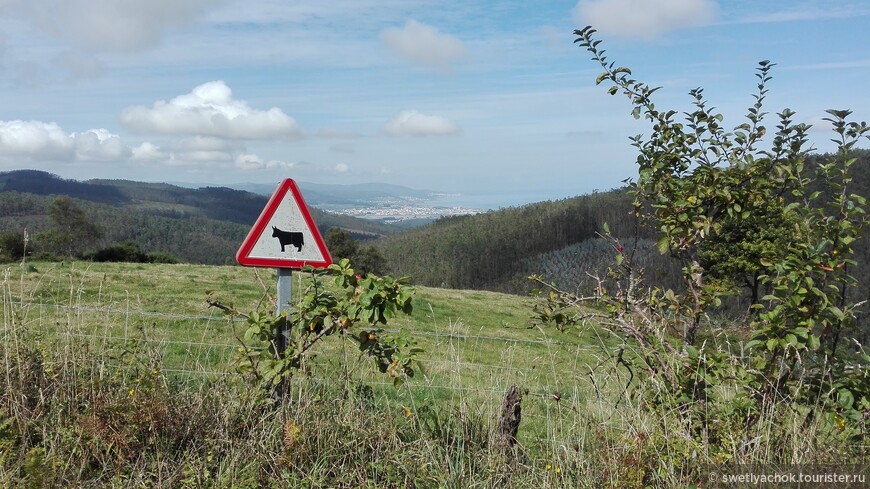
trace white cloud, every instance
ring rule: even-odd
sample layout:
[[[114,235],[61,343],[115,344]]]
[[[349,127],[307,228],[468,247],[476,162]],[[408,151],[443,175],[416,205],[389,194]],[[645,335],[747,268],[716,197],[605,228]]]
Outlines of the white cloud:
[[[26,158],[36,161],[53,160],[74,161],[114,161],[125,160],[131,156],[131,150],[118,135],[111,133],[105,129],[91,129],[78,133],[68,133],[55,123],[51,122],[11,120],[13,121],[0,121],[0,154]]]
[[[45,0],[32,1],[20,3],[19,15],[23,15],[39,29],[78,48],[99,51],[126,52],[145,49],[159,44],[165,32],[172,27],[188,24],[222,3],[212,0]]]
[[[75,156],[75,141],[55,123],[51,122],[13,120],[11,121],[0,121],[0,154],[28,158],[36,160],[72,160]]]
[[[387,134],[393,136],[436,136],[453,135],[459,133],[459,128],[455,123],[444,117],[421,114],[415,110],[402,110],[383,126],[383,131]]]
[[[445,71],[449,70],[453,62],[463,57],[467,53],[463,42],[454,36],[442,33],[432,27],[410,19],[402,28],[389,28],[382,31],[380,37],[382,42],[397,54],[403,57],[423,64],[431,68]]]
[[[197,151],[177,152],[171,152],[166,163],[172,166],[202,166],[211,167],[218,166],[222,167],[234,161],[233,155],[229,152],[213,150],[195,150]]]
[[[260,157],[256,155],[252,154],[238,154],[235,159],[235,166],[240,169],[247,170],[252,170],[261,169],[265,167],[264,163]]]
[[[341,174],[348,173],[350,169],[349,165],[348,165],[344,163],[338,163],[335,168],[336,172]]]
[[[603,33],[632,38],[651,39],[668,32],[680,29],[700,26],[708,24],[716,18],[718,7],[714,0],[579,0],[573,11],[574,20],[581,24],[589,24]]]
[[[93,129],[80,133],[74,133],[71,136],[75,143],[75,151],[77,160],[94,161],[124,160],[131,156],[131,150],[123,142],[119,136],[111,133],[105,129]]]
[[[281,168],[291,169],[294,165],[275,160],[265,161],[257,155],[253,154],[237,154],[235,160],[235,166],[240,169],[245,170],[255,170]]]
[[[162,151],[159,147],[152,143],[148,142],[144,142],[140,145],[132,149],[132,153],[131,160],[146,162],[166,160],[169,156]]]
[[[181,134],[207,136],[235,139],[265,139],[288,138],[300,136],[301,131],[295,120],[279,109],[274,107],[265,111],[251,108],[246,101],[234,99],[230,88],[223,81],[217,80],[197,86],[190,93],[178,96],[168,101],[156,101],[150,109],[142,106],[127,107],[121,114],[121,122],[127,127],[138,132],[162,134]]]

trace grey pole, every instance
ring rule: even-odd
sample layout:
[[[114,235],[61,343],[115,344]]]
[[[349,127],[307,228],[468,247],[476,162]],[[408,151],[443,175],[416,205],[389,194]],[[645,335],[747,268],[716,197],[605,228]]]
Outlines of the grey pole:
[[[280,315],[284,310],[289,308],[292,292],[292,283],[291,279],[292,275],[292,269],[288,268],[277,268],[277,300],[276,315]]]
[[[277,268],[277,293],[276,316],[280,316],[282,312],[290,309],[292,290],[292,269],[288,268]],[[279,329],[276,339],[275,337],[277,354],[283,357],[289,338],[289,324],[285,321]]]

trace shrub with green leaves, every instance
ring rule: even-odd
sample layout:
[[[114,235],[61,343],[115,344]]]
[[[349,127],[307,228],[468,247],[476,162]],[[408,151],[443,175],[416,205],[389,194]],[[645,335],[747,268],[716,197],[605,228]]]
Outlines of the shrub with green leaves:
[[[649,120],[651,133],[631,138],[637,150],[638,178],[628,184],[634,198],[634,212],[640,222],[659,230],[658,251],[682,262],[682,288],[674,291],[649,283],[630,243],[623,244],[604,229],[615,259],[591,297],[579,297],[533,276],[548,292],[536,310],[540,322],[554,322],[561,330],[592,317],[624,340],[617,360],[637,371],[642,388],[634,391],[645,407],[663,416],[677,415],[710,460],[721,461],[735,455],[713,456],[725,447],[749,447],[757,423],[765,414],[779,420],[782,408],[810,423],[820,413],[832,429],[864,438],[870,416],[870,385],[867,372],[870,359],[857,341],[850,340],[861,304],[850,300],[849,288],[857,284],[850,271],[857,265],[852,247],[867,225],[866,197],[851,190],[852,151],[870,132],[866,123],[849,121],[849,110],[828,110],[828,121],[834,128],[837,151],[820,164],[809,164],[808,125],[793,123],[794,111],[781,110],[774,132],[766,128],[764,104],[774,63],[759,62],[757,90],[743,122],[728,131],[723,118],[704,98],[702,87],[690,91],[694,109],[685,113],[657,108],[653,100],[656,89],[632,78],[631,69],[609,62],[592,27],[576,30],[577,41],[603,69],[595,84],[610,83],[609,94],[628,96],[634,117]],[[708,314],[727,295],[735,294],[744,283],[755,292],[755,318],[748,320],[749,340],[743,345],[711,328]],[[596,303],[596,309],[578,309],[578,305]],[[630,362],[622,357],[625,349],[633,351]]]
[[[396,334],[386,332],[382,327],[399,312],[411,314],[414,289],[405,284],[406,279],[368,274],[364,277],[356,273],[348,259],[343,259],[324,270],[307,267],[302,271],[311,275],[300,301],[277,317],[256,312],[247,315],[247,326],[242,336],[238,338],[240,345],[236,357],[238,369],[249,376],[257,383],[271,389],[276,388],[302,366],[305,359],[317,343],[326,337],[336,335],[356,343],[360,351],[372,358],[378,370],[390,376],[397,387],[408,377],[412,377],[420,366],[416,355],[421,352],[409,333],[403,330]],[[325,276],[334,276],[334,284],[343,292],[336,293],[324,283]],[[239,313],[220,305],[233,315]]]

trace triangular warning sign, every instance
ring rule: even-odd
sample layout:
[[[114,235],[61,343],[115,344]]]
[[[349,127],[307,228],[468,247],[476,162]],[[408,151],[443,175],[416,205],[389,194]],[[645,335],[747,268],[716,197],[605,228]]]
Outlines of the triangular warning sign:
[[[307,265],[323,269],[332,263],[332,259],[303,199],[295,182],[291,179],[284,179],[270,199],[236,254],[236,258],[239,264],[247,266],[300,269]]]

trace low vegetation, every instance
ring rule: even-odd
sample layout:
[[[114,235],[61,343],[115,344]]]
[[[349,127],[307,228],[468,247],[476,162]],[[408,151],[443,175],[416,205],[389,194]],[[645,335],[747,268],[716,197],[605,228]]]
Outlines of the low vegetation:
[[[488,292],[417,288],[410,315],[398,314],[381,326],[386,336],[407,334],[422,351],[415,354],[422,368],[409,378],[404,370],[391,377],[389,362],[381,374],[379,356],[364,355],[354,338],[324,337],[289,378],[281,404],[238,355],[260,339],[244,336],[253,323],[227,318],[207,300],[269,316],[275,276],[268,270],[193,265],[27,261],[4,269],[2,351],[5,366],[0,399],[0,486],[23,485],[113,487],[411,487],[499,483],[506,476],[515,487],[527,487],[549,479],[573,488],[583,478],[579,459],[561,449],[581,440],[589,427],[586,412],[602,418],[601,429],[617,429],[620,421],[603,418],[604,407],[617,397],[599,385],[598,398],[585,366],[602,362],[595,329],[578,334],[546,333],[529,325],[530,300]],[[509,465],[491,440],[504,393],[515,383],[523,388],[523,416],[518,435],[522,451]],[[315,278],[302,272],[293,275],[295,301],[304,301]],[[343,289],[320,278],[323,288],[341,297]]]

